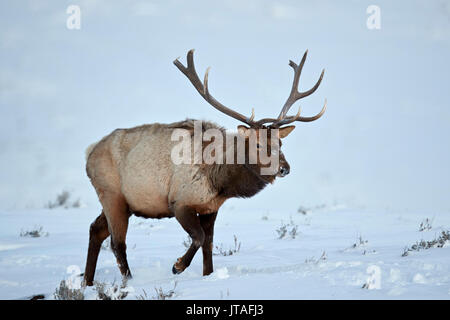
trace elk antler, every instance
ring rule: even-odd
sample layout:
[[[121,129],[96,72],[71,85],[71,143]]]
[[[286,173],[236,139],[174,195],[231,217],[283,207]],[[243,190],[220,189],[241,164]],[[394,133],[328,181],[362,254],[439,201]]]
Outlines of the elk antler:
[[[308,96],[315,92],[319,86],[322,80],[324,75],[325,69],[323,69],[319,78],[315,85],[309,90],[304,92],[299,92],[298,89],[299,81],[302,70],[307,56],[308,50],[306,50],[299,65],[298,65],[290,59],[289,64],[294,70],[294,78],[290,94],[283,107],[277,119],[271,118],[260,119],[257,123],[261,125],[272,122],[271,127],[277,128],[283,125],[291,123],[295,121],[305,122],[309,122],[314,121],[320,118],[324,113],[326,109],[327,100],[326,99],[321,111],[317,115],[310,117],[301,117],[300,114],[301,110],[299,107],[298,113],[294,116],[285,116],[291,107],[296,101],[300,99]]]
[[[254,109],[252,109],[252,116],[249,118],[225,106],[218,101],[209,93],[208,85],[209,67],[205,74],[203,84],[200,80],[195,69],[193,57],[194,48],[187,53],[187,68],[177,59],[173,61],[177,67],[190,81],[202,97],[215,108],[224,113],[234,118],[247,124],[252,127],[262,127],[267,123],[271,123],[269,127],[276,128],[291,123],[295,121],[308,122],[319,119],[324,113],[326,109],[326,98],[323,108],[317,115],[310,117],[301,117],[300,114],[301,110],[294,116],[285,116],[293,104],[298,100],[314,93],[321,83],[325,70],[323,70],[318,81],[316,83],[310,90],[303,92],[298,91],[299,80],[303,66],[305,62],[308,50],[306,51],[299,65],[290,60],[289,64],[294,70],[294,77],[291,92],[280,113],[278,118],[265,118],[258,121],[254,121]]]
[[[247,117],[225,106],[218,101],[209,93],[208,84],[208,80],[209,72],[210,68],[208,68],[205,74],[203,84],[200,80],[195,69],[193,57],[194,49],[191,49],[187,55],[187,68],[177,59],[173,61],[175,65],[190,81],[202,97],[211,105],[218,110],[234,118],[247,124],[252,127],[255,127],[256,123],[253,121],[254,117],[254,110],[252,110],[252,114],[250,118]]]

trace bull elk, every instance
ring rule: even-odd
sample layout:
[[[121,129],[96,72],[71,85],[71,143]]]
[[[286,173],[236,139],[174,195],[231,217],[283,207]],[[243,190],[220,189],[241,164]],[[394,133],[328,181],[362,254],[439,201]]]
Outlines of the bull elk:
[[[307,55],[306,51],[299,65],[290,60],[289,65],[294,69],[294,78],[290,94],[277,118],[265,118],[258,121],[254,120],[254,110],[249,118],[227,107],[215,99],[209,92],[208,83],[209,67],[202,83],[194,67],[193,49],[187,53],[187,68],[177,58],[173,63],[189,80],[201,96],[213,107],[231,117],[247,125],[239,125],[237,132],[229,132],[212,122],[203,122],[202,130],[213,128],[232,138],[241,137],[245,144],[245,163],[175,164],[171,159],[171,151],[176,142],[171,139],[174,130],[179,129],[194,131],[194,120],[189,119],[169,124],[154,123],[127,129],[117,129],[97,143],[90,146],[86,152],[87,160],[86,171],[96,191],[103,210],[90,227],[89,245],[84,278],[85,285],[92,285],[101,243],[111,234],[111,246],[123,277],[130,278],[131,274],[126,256],[126,237],[129,218],[132,214],[147,218],[175,217],[192,239],[192,243],[183,256],[177,259],[172,268],[173,274],[181,273],[189,266],[197,250],[201,247],[203,255],[203,275],[208,275],[213,272],[212,251],[214,223],[219,209],[227,199],[235,197],[247,198],[253,196],[278,177],[283,177],[289,174],[290,167],[281,151],[277,150],[278,166],[271,175],[262,175],[260,169],[267,165],[258,160],[254,164],[249,161],[251,150],[249,135],[250,130],[256,131],[257,149],[261,149],[261,129],[266,129],[267,134],[280,145],[282,139],[289,135],[296,126],[285,126],[296,121],[307,122],[317,120],[324,114],[326,107],[326,99],[322,109],[317,115],[310,117],[301,117],[300,110],[296,115],[288,116],[288,111],[295,102],[312,94],[320,86],[324,73],[324,69],[317,82],[310,90],[303,92],[298,91],[299,80]],[[264,152],[275,152],[274,144],[264,144]]]

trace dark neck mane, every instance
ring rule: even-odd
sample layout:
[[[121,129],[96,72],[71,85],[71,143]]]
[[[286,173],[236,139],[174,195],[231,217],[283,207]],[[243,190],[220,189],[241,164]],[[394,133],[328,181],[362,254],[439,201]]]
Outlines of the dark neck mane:
[[[265,188],[267,184],[273,182],[274,177],[264,176],[264,177],[259,174],[260,169],[254,165],[251,166],[243,164],[226,164],[214,164],[206,166],[207,174],[209,180],[213,188],[216,189],[219,195],[228,198],[236,197],[245,198],[252,197],[264,188]],[[237,134],[224,132],[224,156],[230,152],[234,152],[234,159],[237,160],[237,142],[234,138]],[[233,150],[225,150],[226,137],[229,138],[233,138],[234,146]]]
[[[208,166],[208,177],[212,186],[216,189],[219,195],[228,198],[236,197],[245,198],[252,197],[264,188],[270,182],[265,180],[260,176],[255,173],[249,168],[242,164],[217,164]]]

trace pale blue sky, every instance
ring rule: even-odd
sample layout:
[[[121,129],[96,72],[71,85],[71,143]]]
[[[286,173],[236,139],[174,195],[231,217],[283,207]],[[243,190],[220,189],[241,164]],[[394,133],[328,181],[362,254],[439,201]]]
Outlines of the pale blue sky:
[[[291,166],[291,174],[250,200],[233,200],[229,205],[273,211],[281,208],[295,211],[300,205],[309,206],[334,203],[379,208],[450,211],[450,160],[449,141],[450,133],[449,82],[447,78],[450,70],[450,4],[446,1],[125,1],[88,0],[81,1],[1,1],[0,9],[0,208],[41,207],[63,189],[69,190],[88,205],[97,206],[94,192],[84,172],[84,148],[118,127],[129,127],[145,123],[178,121],[187,117],[211,120],[232,129],[240,123],[211,108],[171,62],[180,55],[184,63],[186,51],[195,47],[197,71],[202,72],[211,65],[210,90],[219,100],[242,113],[250,114],[251,108],[255,107],[256,117],[277,116],[289,92],[292,80],[292,70],[288,65],[289,59],[299,61],[304,51],[310,49],[300,84],[302,90],[314,85],[323,67],[326,71],[321,87],[314,95],[300,102],[305,116],[320,111],[324,98],[328,98],[328,110],[322,119],[313,123],[299,123],[295,131],[284,141],[283,151]],[[66,8],[70,3],[81,7],[81,30],[68,30]],[[366,9],[371,3],[381,7],[381,30],[368,30]]]

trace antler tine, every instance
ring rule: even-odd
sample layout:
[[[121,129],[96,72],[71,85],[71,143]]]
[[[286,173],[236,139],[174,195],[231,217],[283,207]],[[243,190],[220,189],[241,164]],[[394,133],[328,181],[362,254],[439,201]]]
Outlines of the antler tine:
[[[251,126],[255,126],[255,122],[253,120],[254,116],[254,112],[252,110],[252,116],[248,118],[241,114],[225,106],[218,101],[209,93],[208,82],[210,68],[208,67],[205,74],[203,84],[200,80],[195,69],[193,55],[194,49],[191,49],[187,55],[187,67],[185,67],[177,58],[174,62],[175,66],[189,79],[201,96],[211,105],[218,110],[230,116]]]
[[[300,76],[307,56],[308,50],[306,50],[299,65],[298,65],[290,59],[289,64],[294,70],[294,78],[290,94],[283,107],[277,119],[279,121],[285,118],[287,113],[293,104],[298,100],[305,97],[310,95],[316,91],[320,84],[323,78],[325,69],[323,69],[319,78],[315,85],[310,89],[304,92],[298,92],[298,88]]]
[[[173,61],[175,65],[191,82],[199,93],[202,95],[203,91],[203,85],[196,72],[193,57],[194,49],[192,49],[188,51],[187,56],[187,67],[184,66],[178,59],[178,58]]]
[[[300,117],[301,111],[301,107],[299,107],[299,109],[295,117],[298,118]]]
[[[212,67],[208,67],[206,70],[204,77],[204,82],[203,80],[204,88],[204,93],[207,97],[211,97],[210,93],[209,92],[208,82],[209,76],[209,72],[211,68]]]
[[[278,117],[279,120],[283,119],[292,105],[297,99],[298,101],[297,95],[299,94],[298,89],[299,79],[307,56],[308,50],[306,50],[299,65],[298,65],[294,62],[291,60],[289,60],[289,66],[293,67],[294,73],[294,78],[290,94]]]
[[[295,116],[288,116],[280,120],[273,118],[265,118],[260,120],[256,122],[258,125],[262,125],[266,123],[273,123],[269,126],[273,128],[278,128],[282,126],[283,125],[289,124],[296,121],[303,122],[309,122],[314,121],[318,119],[324,114],[326,110],[327,100],[325,99],[324,105],[321,110],[317,115],[310,117],[304,117],[300,116],[301,111],[301,107]]]
[[[250,119],[250,121],[253,121],[255,116],[255,112],[253,107],[252,109],[252,113]]]
[[[276,122],[273,123],[272,127],[279,127],[283,125],[289,124],[296,121],[303,122],[309,122],[314,121],[320,118],[325,112],[326,110],[327,100],[326,98],[323,106],[320,112],[314,116],[310,117],[301,117],[300,114],[300,109],[299,107],[299,112],[294,116],[286,117],[280,121]]]

